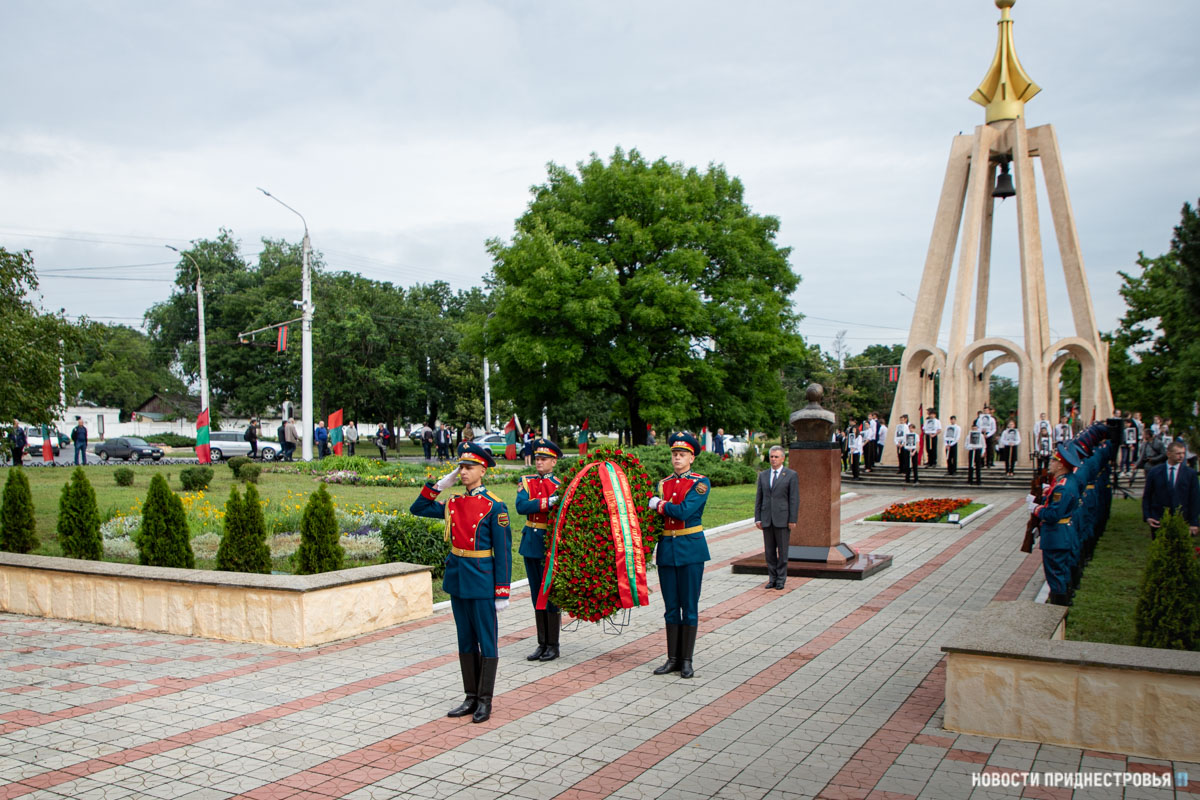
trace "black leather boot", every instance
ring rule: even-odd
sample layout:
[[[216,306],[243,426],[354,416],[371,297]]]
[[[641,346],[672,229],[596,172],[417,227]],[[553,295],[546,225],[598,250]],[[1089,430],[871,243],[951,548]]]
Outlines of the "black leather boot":
[[[478,702],[472,718],[472,723],[481,723],[487,721],[490,717],[496,674],[498,663],[498,658],[483,658],[479,677],[478,694]]]
[[[526,661],[535,661],[540,660],[546,651],[547,635],[547,623],[548,611],[535,611],[535,616],[537,632],[537,639],[538,645],[536,649],[526,657]]]
[[[560,656],[559,639],[561,620],[560,612],[553,612],[548,611],[542,612],[545,616],[546,624],[546,645],[543,653],[540,658],[541,662],[556,660]]]
[[[664,664],[653,671],[654,675],[661,675],[680,670],[678,658],[679,647],[678,647],[681,625],[667,624],[666,627],[667,649],[668,653],[667,660]]]
[[[1064,593],[1059,593],[1051,592],[1047,600],[1048,604],[1063,606],[1069,606],[1069,596]]]
[[[476,711],[478,701],[479,667],[478,661],[480,657],[478,653],[459,653],[460,666],[466,698],[463,703],[448,712],[447,717],[460,717],[469,715]]]
[[[694,673],[692,662],[698,627],[685,625],[681,629],[681,640],[679,654],[679,669],[681,678],[691,679]]]

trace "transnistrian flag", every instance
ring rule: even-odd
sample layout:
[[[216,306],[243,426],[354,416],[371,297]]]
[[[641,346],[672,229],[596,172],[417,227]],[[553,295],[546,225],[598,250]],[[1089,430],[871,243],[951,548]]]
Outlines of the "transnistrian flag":
[[[343,452],[343,409],[338,409],[337,411],[330,414],[327,427],[329,440],[333,453],[340,456]]]
[[[519,421],[514,414],[506,424],[504,429],[506,445],[505,456],[506,460],[515,460],[517,457],[517,450],[516,445],[518,432],[520,428]]]
[[[204,408],[199,415],[196,424],[197,433],[195,450],[199,463],[204,464],[211,464],[210,445],[210,433],[209,410]]]
[[[53,448],[49,426],[46,424],[42,424],[42,439],[43,437],[42,453],[44,462],[51,463],[54,461]]]

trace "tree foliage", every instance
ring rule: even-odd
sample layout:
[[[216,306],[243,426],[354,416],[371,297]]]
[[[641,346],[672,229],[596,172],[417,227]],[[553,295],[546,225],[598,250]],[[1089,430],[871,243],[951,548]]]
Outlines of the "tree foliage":
[[[1140,646],[1184,650],[1200,650],[1200,564],[1196,557],[1186,521],[1180,515],[1168,512],[1164,517],[1154,542],[1150,546],[1140,594],[1135,611],[1135,644]]]
[[[162,473],[157,473],[152,477],[143,509],[142,522],[137,541],[140,565],[194,569],[195,563],[186,515],[180,497],[171,491]]]
[[[635,149],[627,154],[618,148],[607,163],[596,156],[578,164],[578,173],[551,163],[546,183],[533,188],[533,197],[510,242],[490,241],[496,315],[489,328],[501,392],[515,399],[524,416],[531,417],[583,393],[609,392],[618,396],[636,442],[644,441],[647,421],[662,429],[721,424],[730,428],[770,426],[788,412],[778,371],[803,355],[790,298],[800,279],[788,267],[788,249],[777,246],[778,219],[754,214],[744,200],[742,183],[716,164],[703,171],[661,159],[649,163]]]
[[[245,498],[241,497],[236,486],[231,488],[223,524],[223,533],[216,557],[218,570],[251,573],[269,573],[271,569],[271,560],[269,548],[266,542],[266,528],[258,493],[254,486],[248,486]]]
[[[1196,421],[1193,404],[1200,398],[1200,213],[1188,203],[1182,206],[1180,223],[1175,227],[1168,252],[1153,259],[1140,252],[1137,262],[1139,273],[1120,272],[1123,281],[1120,291],[1128,307],[1115,334],[1110,352],[1110,378],[1115,376],[1114,393],[1116,404],[1124,410],[1139,410],[1147,414],[1156,413],[1172,417],[1177,427],[1192,427]],[[1129,358],[1130,351],[1136,355],[1136,363]]]
[[[340,537],[332,500],[323,483],[310,497],[302,514],[301,527],[301,542],[293,556],[294,574],[316,574],[342,569],[344,550],[339,541]]]
[[[68,396],[98,405],[118,408],[129,413],[156,393],[182,394],[186,392],[185,384],[170,371],[171,350],[159,348],[146,334],[126,326],[87,322],[84,327],[84,339],[79,349],[73,353],[73,360],[77,363],[75,369],[67,372],[66,390]]]
[[[54,314],[42,313],[29,298],[35,296],[39,286],[32,256],[28,251],[11,252],[0,247],[0,351],[6,355],[0,362],[0,418],[6,421],[14,418],[35,423],[51,422],[60,408],[60,387],[59,376],[60,356],[79,347],[84,338],[80,328],[67,321],[61,312]]]
[[[100,531],[100,520],[94,491],[82,467],[75,467],[70,479],[63,487],[60,497],[57,536],[65,557],[100,561],[103,555],[103,540]]]
[[[3,506],[0,510],[0,550],[16,553],[30,553],[40,545],[37,537],[34,509],[29,481],[22,468],[11,468],[8,473],[3,492]]]

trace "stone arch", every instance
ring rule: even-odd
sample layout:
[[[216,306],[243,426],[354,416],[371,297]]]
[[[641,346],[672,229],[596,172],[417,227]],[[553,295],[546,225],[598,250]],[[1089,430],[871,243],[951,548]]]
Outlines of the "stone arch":
[[[901,359],[899,380],[888,420],[888,440],[881,463],[895,463],[895,454],[891,441],[901,414],[910,414],[910,421],[920,406],[930,407],[934,401],[932,374],[939,371],[945,380],[946,370],[946,352],[935,345],[906,348]]]
[[[1033,380],[1034,365],[1026,352],[1011,340],[999,337],[990,337],[975,341],[960,352],[954,361],[953,376],[967,390],[961,393],[961,405],[957,414],[966,426],[974,417],[974,413],[982,404],[988,393],[982,384],[989,379],[995,368],[1006,363],[1017,363],[1019,375],[1018,417],[1022,426],[1036,416]],[[1029,450],[1028,438],[1023,436],[1018,456],[1022,463],[1026,460]],[[981,357],[998,350],[1002,355],[982,362]],[[973,397],[978,403],[974,406],[968,406],[967,401]],[[977,362],[981,363],[981,368],[972,367]]]
[[[1063,366],[1067,360],[1074,359],[1081,365],[1081,384],[1079,402],[1082,415],[1089,418],[1094,412],[1096,419],[1104,419],[1111,414],[1111,399],[1101,390],[1100,357],[1091,343],[1079,336],[1063,338],[1048,347],[1043,355],[1042,362],[1048,377],[1047,385],[1048,403],[1056,419],[1061,413],[1060,383]]]

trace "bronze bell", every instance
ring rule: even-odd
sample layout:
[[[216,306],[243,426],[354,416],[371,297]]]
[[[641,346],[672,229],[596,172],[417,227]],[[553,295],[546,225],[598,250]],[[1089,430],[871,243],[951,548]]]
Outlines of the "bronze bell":
[[[1016,192],[1009,169],[1009,160],[1005,159],[1001,164],[1001,170],[997,177],[995,186],[992,192],[993,197],[1002,199],[1014,196]]]

